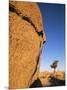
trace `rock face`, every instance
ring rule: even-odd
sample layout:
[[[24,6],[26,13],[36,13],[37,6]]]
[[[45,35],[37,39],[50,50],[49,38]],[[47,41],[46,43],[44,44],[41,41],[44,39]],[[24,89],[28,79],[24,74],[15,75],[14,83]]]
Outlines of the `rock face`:
[[[44,43],[46,39],[45,35],[43,31],[42,19],[40,11],[37,4],[32,2],[33,3],[29,2],[15,1],[10,1],[9,8],[10,6],[9,19],[9,88],[12,89],[25,88],[30,87],[31,84],[38,78],[39,70],[39,60],[43,44]]]

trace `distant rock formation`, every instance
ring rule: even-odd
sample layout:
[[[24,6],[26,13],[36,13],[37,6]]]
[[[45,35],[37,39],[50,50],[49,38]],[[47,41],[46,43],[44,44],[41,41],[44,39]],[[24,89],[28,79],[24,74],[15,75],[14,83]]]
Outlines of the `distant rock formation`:
[[[48,71],[44,72],[40,72],[39,77],[40,83],[41,81],[42,87],[57,86],[61,86],[65,85],[65,72],[61,71],[58,71],[54,74],[53,72],[49,72]]]
[[[10,1],[9,8],[10,6],[9,11],[10,9],[9,16],[9,88],[14,89],[22,88],[26,88],[30,87],[35,80],[37,80],[39,72],[39,61],[42,48],[43,44],[46,40],[45,33],[44,35],[43,28],[42,19],[41,14],[39,8],[37,4],[33,2],[29,2],[15,1]]]

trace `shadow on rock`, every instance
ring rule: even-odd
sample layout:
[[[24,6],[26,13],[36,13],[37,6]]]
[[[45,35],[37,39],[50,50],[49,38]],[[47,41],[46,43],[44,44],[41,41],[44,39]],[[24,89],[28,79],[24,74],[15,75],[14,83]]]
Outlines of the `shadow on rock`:
[[[52,84],[49,86],[64,86],[65,84],[65,80],[61,80],[51,76],[50,79],[50,81],[48,81]]]
[[[30,87],[31,88],[38,87],[42,87],[42,85],[40,79],[38,77],[38,79],[34,81]]]

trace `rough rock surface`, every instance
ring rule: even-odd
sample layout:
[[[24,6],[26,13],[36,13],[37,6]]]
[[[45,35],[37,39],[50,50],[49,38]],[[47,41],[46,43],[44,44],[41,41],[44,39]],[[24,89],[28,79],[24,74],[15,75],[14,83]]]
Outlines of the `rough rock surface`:
[[[29,2],[14,1],[10,1],[10,2],[9,6],[10,4],[9,20],[9,88],[12,89],[25,88],[30,87],[31,84],[38,78],[39,70],[39,60],[43,44],[46,39],[45,35],[43,31],[42,19],[40,11],[37,4],[32,2],[33,3]]]

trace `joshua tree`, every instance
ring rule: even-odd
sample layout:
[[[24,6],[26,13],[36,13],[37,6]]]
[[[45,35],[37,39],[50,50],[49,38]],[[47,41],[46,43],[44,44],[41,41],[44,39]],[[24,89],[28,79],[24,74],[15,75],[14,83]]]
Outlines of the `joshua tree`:
[[[54,74],[57,67],[59,61],[57,60],[56,60],[49,66],[54,69]]]

